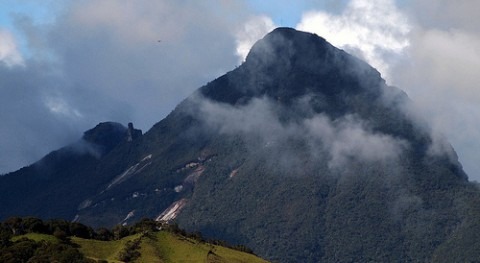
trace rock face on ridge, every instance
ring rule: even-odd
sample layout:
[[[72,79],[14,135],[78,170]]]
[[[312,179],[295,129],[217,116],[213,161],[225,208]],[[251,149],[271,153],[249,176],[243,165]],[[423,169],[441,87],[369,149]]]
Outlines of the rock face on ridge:
[[[70,145],[50,153],[34,164],[7,175],[0,177],[0,218],[4,219],[9,216],[36,216],[46,218],[63,218],[72,220],[76,213],[76,208],[79,202],[96,193],[98,185],[103,183],[102,178],[95,169],[102,160],[104,156],[109,154],[114,148],[127,141],[127,130],[123,125],[113,122],[104,122],[85,132],[80,140]],[[141,137],[141,130],[136,130],[137,137]]]
[[[58,167],[59,176],[73,170],[81,180],[96,181],[90,190],[65,208],[81,222],[96,226],[124,224],[146,217],[172,220],[191,231],[201,231],[205,237],[226,240],[230,243],[247,245],[262,257],[278,262],[377,262],[474,261],[480,259],[479,238],[480,193],[475,184],[469,182],[449,143],[434,139],[428,126],[405,110],[410,102],[403,92],[386,84],[377,71],[364,62],[334,47],[321,37],[289,28],[277,28],[256,43],[242,65],[202,87],[177,106],[175,110],[142,136],[127,143],[118,144],[91,166],[72,166]],[[66,216],[57,212],[48,214],[56,205],[41,208],[31,213],[45,216]],[[24,172],[20,171],[0,180],[9,180]],[[21,204],[23,211],[30,211],[28,204]],[[26,178],[40,175],[32,170]],[[59,190],[51,189],[50,196]]]

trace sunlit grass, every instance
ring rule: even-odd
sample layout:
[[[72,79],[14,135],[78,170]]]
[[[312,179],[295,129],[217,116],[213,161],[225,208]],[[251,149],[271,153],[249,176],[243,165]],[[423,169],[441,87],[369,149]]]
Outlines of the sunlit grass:
[[[108,241],[93,240],[89,239],[75,238],[77,237],[72,238],[72,242],[79,245],[79,249],[85,256],[89,258],[98,260],[99,259],[107,260],[110,262],[119,262],[118,257],[120,252],[125,246],[126,242],[134,239],[139,237],[139,235],[133,235],[124,238],[120,240]]]
[[[14,236],[12,239],[12,241],[16,241],[22,238],[27,238],[33,240],[37,242],[42,241],[46,241],[54,243],[56,243],[60,242],[59,239],[58,239],[52,235],[35,233],[29,233],[24,235]]]
[[[235,250],[213,245],[195,240],[171,234],[167,232],[162,231],[153,234],[152,238],[145,240],[142,244],[142,249],[148,249],[151,253],[144,253],[147,251],[142,251],[142,260],[144,256],[154,256],[166,263],[172,262],[250,262],[254,263],[259,262],[267,262],[253,255]]]
[[[238,263],[243,262],[254,263],[267,262],[253,255],[235,250],[213,245],[177,235],[165,231],[161,231],[142,236],[139,251],[141,255],[135,262],[160,262],[165,263],[190,262],[231,262]],[[115,241],[102,241],[77,238],[72,238],[72,242],[79,245],[79,249],[86,257],[97,260],[106,260],[109,262],[119,262],[119,255],[127,242],[138,238],[142,235],[138,234]]]

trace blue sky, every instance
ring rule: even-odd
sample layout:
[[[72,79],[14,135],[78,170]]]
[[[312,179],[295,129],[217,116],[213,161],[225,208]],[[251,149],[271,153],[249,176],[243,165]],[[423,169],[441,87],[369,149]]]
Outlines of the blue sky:
[[[0,130],[0,174],[33,162],[47,153],[79,138],[84,131],[103,121],[133,122],[145,131],[172,110],[175,105],[201,85],[238,66],[250,46],[275,26],[287,26],[315,33],[326,38],[331,43],[367,61],[379,70],[389,83],[403,88],[431,122],[435,132],[446,135],[455,148],[470,177],[480,179],[480,160],[477,156],[480,151],[480,93],[478,88],[480,61],[480,2],[469,0],[448,1],[406,0],[207,0],[201,1],[143,0],[128,1],[116,0],[0,0],[0,119],[3,124]],[[14,17],[19,15],[27,16],[32,22],[28,28],[17,28]],[[24,65],[12,66],[11,56],[23,55]],[[18,107],[22,103],[28,103],[28,107]]]
[[[26,46],[27,46],[26,40],[24,36],[15,25],[15,17],[20,16],[27,16],[35,24],[49,24],[53,23],[57,14],[63,6],[65,1],[63,0],[44,0],[40,1],[30,0],[0,0],[0,27],[4,28],[15,35],[17,42],[19,42],[19,48],[24,56],[29,56],[30,53]]]
[[[278,26],[294,27],[300,22],[303,12],[310,10],[328,10],[333,13],[343,8],[348,1],[342,0],[333,1],[331,0],[311,0],[307,1],[271,0],[246,0],[248,4],[256,14],[264,14],[270,17],[274,22]],[[53,23],[57,14],[61,12],[63,7],[69,1],[65,0],[45,0],[41,1],[31,0],[2,0],[0,3],[0,26],[5,28],[14,33],[20,42],[24,42],[23,37],[14,24],[14,16],[19,15],[27,15],[36,24],[46,24]],[[22,51],[27,52],[22,44]]]
[[[315,5],[306,1],[295,1],[281,0],[277,1],[273,0],[262,1],[256,0],[248,0],[249,5],[253,8],[256,12],[265,14],[272,18],[272,19],[278,26],[294,27],[300,22],[302,13]],[[317,9],[325,9],[325,1],[315,1],[319,3],[314,7]]]
[[[2,0],[0,3],[0,25],[1,25],[11,30],[15,30],[13,19],[12,15],[19,14],[27,15],[32,18],[35,23],[46,23],[53,22],[55,17],[55,13],[60,7],[62,1],[56,0],[45,0],[39,1],[17,0],[19,1],[11,0]]]
[[[318,9],[334,9],[344,5],[346,1],[338,0],[336,4],[331,4],[335,1],[308,1],[268,0],[247,0],[248,4],[257,12],[267,14],[279,25],[293,27],[300,21],[302,13],[305,11],[313,8]],[[0,25],[1,25],[10,29],[14,29],[10,15],[13,13],[27,14],[32,17],[35,22],[40,23],[45,23],[52,22],[55,14],[65,2],[65,0],[45,0],[41,1],[27,0],[4,0],[0,2]]]

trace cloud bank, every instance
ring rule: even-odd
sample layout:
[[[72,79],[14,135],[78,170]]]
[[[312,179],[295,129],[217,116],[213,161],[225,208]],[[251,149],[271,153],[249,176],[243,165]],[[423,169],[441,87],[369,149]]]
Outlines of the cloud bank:
[[[368,61],[372,66],[376,68],[388,79],[391,73],[390,68],[394,60],[387,58],[390,56],[398,56],[409,45],[408,34],[411,28],[406,17],[396,6],[394,0],[351,0],[341,14],[332,14],[322,11],[309,11],[304,14],[301,21],[296,27],[297,29],[316,33],[325,38],[331,43],[336,46],[344,49],[348,52]]]
[[[49,152],[79,139],[84,131],[103,121],[134,122],[136,127],[146,130],[164,117],[183,99],[189,95],[197,88],[234,67],[239,62],[235,52],[235,31],[241,27],[248,16],[241,11],[246,9],[240,1],[226,1],[219,5],[216,1],[189,2],[165,1],[86,1],[65,1],[64,8],[50,24],[37,24],[26,14],[12,14],[17,30],[23,34],[29,54],[22,58],[12,34],[0,29],[0,94],[0,118],[3,124],[0,130],[0,174],[17,169],[35,161]]]
[[[316,33],[335,45],[365,60],[380,71],[388,83],[395,85],[406,91],[415,104],[416,118],[427,119],[432,127],[432,137],[441,143],[432,148],[433,152],[444,147],[444,136],[453,144],[467,173],[471,179],[480,180],[480,160],[477,156],[480,149],[480,102],[479,75],[476,71],[480,68],[480,19],[474,12],[480,8],[480,3],[464,0],[454,2],[443,0],[433,1],[351,0],[342,11],[336,14],[315,10],[305,11],[301,22],[297,25],[298,29]]]
[[[354,115],[349,115],[333,120],[324,114],[315,114],[298,122],[294,121],[286,122],[281,120],[282,112],[281,106],[267,97],[252,99],[248,104],[237,106],[215,102],[203,97],[199,97],[195,99],[199,106],[199,113],[193,113],[206,122],[207,128],[224,134],[234,135],[241,134],[246,140],[252,152],[257,152],[267,148],[271,148],[269,159],[280,160],[277,165],[286,165],[286,168],[290,169],[299,163],[304,163],[306,159],[315,161],[324,160],[328,163],[328,168],[337,173],[349,168],[352,162],[387,163],[395,161],[408,146],[407,142],[384,133],[375,132],[369,127],[369,123]],[[295,148],[284,148],[286,141],[295,142],[289,145],[296,145],[295,141],[307,147],[307,158],[298,153]],[[305,99],[299,99],[294,106],[290,104],[289,108],[306,108]],[[312,111],[312,109],[304,109],[304,111]]]
[[[453,145],[467,173],[471,179],[480,180],[480,160],[477,155],[480,150],[480,93],[478,86],[480,82],[480,76],[477,71],[480,67],[480,18],[473,13],[480,8],[480,3],[473,1],[464,0],[453,2],[441,0],[432,2],[420,1],[412,2],[404,8],[413,26],[413,30],[409,36],[410,44],[405,53],[407,59],[403,59],[393,69],[392,82],[405,90],[416,103],[419,110],[430,122],[435,132],[445,135]]]

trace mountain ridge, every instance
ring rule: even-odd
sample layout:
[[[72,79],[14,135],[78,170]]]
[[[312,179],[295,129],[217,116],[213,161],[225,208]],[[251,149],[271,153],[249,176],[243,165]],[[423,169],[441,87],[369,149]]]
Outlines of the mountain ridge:
[[[127,224],[142,217],[173,219],[189,231],[199,231],[208,237],[223,239],[232,244],[243,244],[256,249],[255,253],[267,259],[283,262],[416,261],[440,261],[448,256],[449,251],[458,251],[458,259],[472,260],[480,257],[478,253],[470,250],[462,254],[462,244],[479,241],[477,237],[469,234],[480,228],[475,216],[479,214],[479,191],[463,171],[454,151],[447,142],[436,139],[428,127],[405,110],[410,102],[405,93],[386,84],[377,71],[364,62],[334,47],[317,35],[286,28],[274,30],[256,43],[242,65],[200,88],[178,105],[172,112],[143,135],[117,145],[91,166],[76,170],[79,178],[94,180],[90,190],[65,208],[69,212],[64,214],[89,225],[104,225]]]

